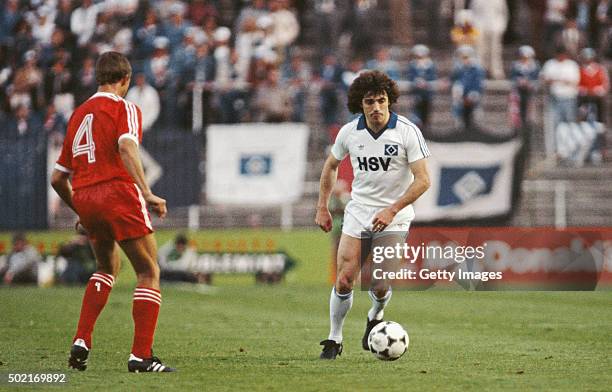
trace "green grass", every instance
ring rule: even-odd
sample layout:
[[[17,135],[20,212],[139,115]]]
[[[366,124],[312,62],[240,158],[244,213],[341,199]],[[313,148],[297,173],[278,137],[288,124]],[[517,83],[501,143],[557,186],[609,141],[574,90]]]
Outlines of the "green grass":
[[[202,236],[224,238],[271,237],[301,262],[282,285],[274,286],[255,286],[251,278],[219,279],[215,287],[200,291],[191,286],[166,287],[155,344],[156,353],[169,364],[181,369],[177,374],[128,374],[125,367],[132,334],[131,307],[132,272],[125,268],[97,325],[89,369],[85,372],[70,371],[67,388],[73,390],[281,390],[285,391],[360,390],[582,390],[597,391],[610,390],[612,361],[612,292],[473,292],[455,291],[395,292],[386,317],[403,324],[409,332],[411,341],[408,353],[397,362],[380,362],[359,347],[369,301],[365,292],[356,292],[354,306],[345,324],[345,352],[336,362],[318,361],[318,342],[326,337],[328,329],[328,238],[316,232],[288,232],[207,232]],[[70,342],[78,317],[83,288],[0,288],[0,374],[16,372],[68,371],[65,366]],[[39,233],[32,238],[49,241],[50,237]],[[169,238],[172,233],[160,233],[160,238]],[[60,232],[53,240],[64,239]]]

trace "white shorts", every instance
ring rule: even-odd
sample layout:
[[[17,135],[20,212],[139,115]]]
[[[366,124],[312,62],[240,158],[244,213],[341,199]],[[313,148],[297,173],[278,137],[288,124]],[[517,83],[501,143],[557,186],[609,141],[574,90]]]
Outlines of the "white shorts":
[[[362,239],[362,232],[372,232],[372,221],[376,213],[382,209],[381,207],[372,207],[357,203],[352,200],[347,205],[344,212],[344,217],[342,231],[345,234],[358,239]],[[383,234],[386,232],[408,232],[413,217],[412,211],[405,209],[399,212],[394,218],[392,222],[382,232],[376,234]]]

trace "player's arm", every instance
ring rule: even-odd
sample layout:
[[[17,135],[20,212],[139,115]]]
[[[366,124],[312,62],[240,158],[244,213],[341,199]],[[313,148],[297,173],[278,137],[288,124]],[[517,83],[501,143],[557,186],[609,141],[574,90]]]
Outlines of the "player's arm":
[[[317,205],[315,222],[323,231],[328,232],[332,229],[332,218],[328,206],[332,190],[335,184],[337,178],[338,168],[340,161],[335,158],[333,154],[330,153],[325,163],[321,174],[320,183],[319,197]]]
[[[141,191],[143,197],[146,202],[159,217],[164,218],[167,212],[166,203],[164,199],[154,195],[145,180],[145,175],[140,157],[137,143],[133,140],[129,138],[123,138],[119,140],[119,153],[125,168]]]
[[[402,209],[416,201],[430,186],[430,180],[425,158],[410,163],[409,168],[414,176],[414,180],[403,195],[395,202],[390,206],[378,212],[373,219],[373,231],[376,232],[384,230],[392,221],[396,214]]]
[[[53,188],[63,201],[76,213],[72,200],[73,192],[72,187],[70,181],[70,174],[66,172],[61,171],[57,169],[54,169],[51,176],[51,184]]]

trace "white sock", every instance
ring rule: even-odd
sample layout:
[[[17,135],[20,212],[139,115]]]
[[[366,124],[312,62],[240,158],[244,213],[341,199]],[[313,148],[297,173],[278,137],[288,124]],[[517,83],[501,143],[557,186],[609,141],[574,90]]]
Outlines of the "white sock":
[[[330,298],[330,331],[328,339],[333,340],[337,343],[341,343],[343,339],[342,330],[345,318],[353,303],[353,293],[352,291],[346,294],[338,294],[334,287],[332,290]]]
[[[128,361],[136,361],[141,362],[144,360],[140,358],[135,356],[136,355],[130,354]]]
[[[74,341],[73,345],[76,345],[81,347],[84,348],[89,351],[89,349],[86,344],[84,340],[79,338]]]
[[[386,294],[383,298],[377,298],[373,291],[369,289],[369,296],[372,302],[372,306],[368,313],[368,320],[371,321],[375,319],[378,320],[382,320],[384,315],[384,309],[387,304],[391,298],[392,294],[391,288],[389,288]]]

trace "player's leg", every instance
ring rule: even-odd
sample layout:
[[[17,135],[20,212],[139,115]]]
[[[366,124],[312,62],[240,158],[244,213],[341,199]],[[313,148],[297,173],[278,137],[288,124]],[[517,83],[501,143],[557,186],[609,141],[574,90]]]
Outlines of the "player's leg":
[[[339,344],[342,340],[342,326],[345,318],[352,304],[353,286],[360,270],[360,265],[359,260],[360,254],[361,240],[342,233],[342,235],[338,249],[337,266],[337,276],[330,300],[330,310],[331,324],[329,339],[336,340]]]
[[[96,321],[106,304],[118,272],[120,268],[120,260],[118,247],[114,240],[110,239],[100,239],[96,238],[90,240],[96,259],[97,267],[97,271],[91,276],[87,285],[83,299],[77,330],[73,340],[73,345],[69,362],[70,367],[80,370],[85,370],[87,365],[87,359],[88,353],[92,346],[92,334]]]
[[[338,247],[337,266],[337,276],[336,281],[330,296],[330,330],[328,338],[321,343],[324,347],[321,357],[323,359],[334,359],[342,350],[342,342],[343,338],[342,331],[345,318],[352,306],[353,298],[353,289],[354,281],[358,276],[360,269],[359,259],[360,255],[361,240],[343,233]]]
[[[161,301],[159,281],[160,272],[157,260],[157,246],[153,234],[148,234],[139,238],[125,240],[118,242],[134,268],[137,278],[137,286],[134,292],[133,301],[134,339],[128,366],[130,372],[163,372],[174,371],[174,369],[164,366],[159,359],[153,356],[152,347]]]
[[[362,348],[369,351],[368,339],[370,332],[375,326],[383,321],[384,311],[392,296],[392,289],[387,279],[374,279],[372,276],[371,282],[371,286],[368,293],[371,300],[371,306],[368,312],[364,334],[362,338]],[[392,222],[384,232],[374,237],[372,247],[382,247],[395,249],[398,245],[401,246],[405,243],[410,223],[409,221],[403,222],[402,217],[398,217],[397,221]],[[401,257],[397,258],[394,254],[394,257],[385,260],[379,264],[385,270],[390,272],[395,271],[400,267]],[[366,262],[372,263],[371,256]]]

